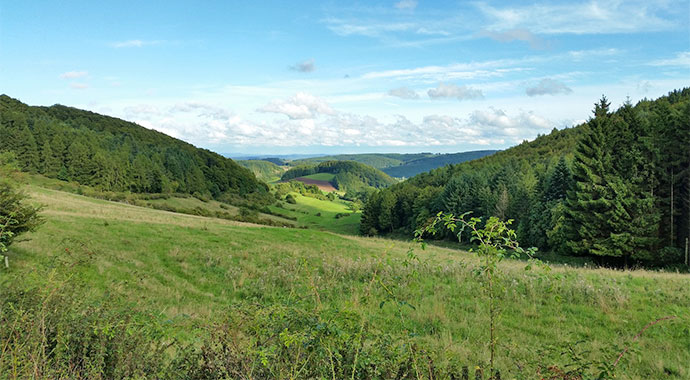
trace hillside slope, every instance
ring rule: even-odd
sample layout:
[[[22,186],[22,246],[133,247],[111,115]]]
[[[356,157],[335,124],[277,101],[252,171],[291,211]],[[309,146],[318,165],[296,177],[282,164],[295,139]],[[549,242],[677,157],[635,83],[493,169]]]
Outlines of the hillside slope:
[[[452,164],[458,164],[491,155],[497,152],[496,150],[482,150],[480,151],[475,151],[445,154],[437,154],[426,157],[405,161],[397,166],[393,166],[381,169],[387,174],[393,177],[400,178],[409,178],[421,173],[426,172],[441,167]]]
[[[492,216],[513,220],[521,244],[569,255],[592,255],[615,265],[622,265],[633,262],[663,265],[682,263],[685,240],[690,237],[690,103],[690,89],[682,89],[653,101],[643,100],[636,105],[626,104],[616,111],[610,110],[608,101],[603,98],[596,104],[593,117],[586,123],[576,127],[560,130],[487,157],[457,165],[451,165],[424,173],[392,187],[372,197],[363,210],[361,230],[365,235],[399,231],[408,233],[424,225],[440,211],[451,212],[457,215],[470,211],[477,217],[487,218]]]
[[[231,160],[209,151],[127,121],[65,106],[31,107],[5,95],[0,95],[0,151],[10,151],[16,154],[23,170],[42,174],[48,177],[77,182],[107,191],[129,191],[141,193],[171,193],[175,192],[230,199],[240,197],[260,201],[268,200],[268,188],[249,171]]]
[[[279,180],[282,174],[285,170],[280,166],[273,162],[265,160],[238,160],[237,163],[253,172],[257,179],[267,183],[272,182]]]
[[[383,372],[388,379],[413,365],[432,365],[436,374],[446,374],[462,365],[476,366],[488,361],[488,298],[476,276],[477,258],[465,252],[430,246],[424,251],[408,243],[372,238],[346,237],[319,231],[260,227],[221,220],[175,214],[30,187],[33,199],[44,204],[45,225],[15,246],[7,269],[0,278],[0,317],[6,327],[0,335],[12,355],[0,355],[0,374],[19,370],[18,378],[31,377],[32,360],[12,360],[41,341],[23,341],[42,325],[50,332],[48,343],[61,350],[61,361],[84,359],[80,364],[97,364],[92,356],[101,352],[94,349],[79,357],[82,347],[103,348],[109,363],[125,366],[147,359],[139,356],[117,361],[138,346],[149,347],[147,341],[128,347],[129,339],[161,339],[168,354],[182,353],[181,363],[208,360],[218,353],[218,364],[227,365],[227,357],[287,376],[297,360],[309,378],[338,378],[351,377],[355,352],[369,364],[356,365],[356,378],[375,378]],[[504,378],[533,378],[539,365],[568,365],[570,358],[561,356],[561,345],[574,344],[586,361],[611,363],[636,332],[653,320],[668,315],[678,315],[678,320],[664,322],[647,330],[636,346],[641,354],[625,355],[618,368],[620,378],[688,378],[690,357],[687,318],[690,313],[690,298],[685,296],[690,282],[686,274],[554,267],[551,274],[525,272],[521,263],[509,260],[500,263],[510,285],[500,298],[502,314],[497,330],[499,339],[510,351],[500,350],[495,361]],[[176,378],[193,377],[186,367],[174,366]],[[423,257],[423,261],[410,261],[410,247]],[[328,352],[338,352],[338,359],[332,368]],[[413,359],[409,347],[425,354]],[[162,371],[147,378],[168,378]],[[220,342],[207,340],[220,336],[228,339]],[[69,288],[69,278],[78,284]],[[48,375],[53,368],[41,367]],[[34,309],[31,296],[38,300]],[[182,342],[191,345],[183,351]]]

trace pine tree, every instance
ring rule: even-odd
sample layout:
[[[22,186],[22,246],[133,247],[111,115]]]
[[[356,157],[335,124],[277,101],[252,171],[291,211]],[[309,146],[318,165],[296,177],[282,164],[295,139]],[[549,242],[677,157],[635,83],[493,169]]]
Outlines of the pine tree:
[[[558,162],[552,174],[547,179],[547,183],[544,196],[544,201],[560,201],[565,199],[569,190],[573,187],[573,182],[572,173],[566,162],[565,157],[561,157]]]
[[[566,202],[566,211],[568,222],[568,246],[575,254],[590,254],[606,256],[611,255],[604,243],[609,237],[611,232],[606,219],[610,206],[611,190],[606,181],[607,174],[605,170],[604,163],[608,161],[605,134],[611,123],[611,116],[609,112],[609,102],[603,96],[599,103],[595,104],[594,117],[587,122],[586,128],[576,148],[573,172],[573,176],[575,184],[574,190],[569,193]]]

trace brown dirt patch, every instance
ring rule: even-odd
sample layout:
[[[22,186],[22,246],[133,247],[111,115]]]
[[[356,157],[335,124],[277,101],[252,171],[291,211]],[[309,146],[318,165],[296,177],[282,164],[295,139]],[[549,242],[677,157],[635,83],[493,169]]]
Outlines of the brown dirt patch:
[[[308,185],[315,185],[321,189],[322,191],[331,192],[337,191],[337,190],[330,182],[321,180],[316,180],[308,178],[302,177],[294,178],[294,180],[296,180]]]

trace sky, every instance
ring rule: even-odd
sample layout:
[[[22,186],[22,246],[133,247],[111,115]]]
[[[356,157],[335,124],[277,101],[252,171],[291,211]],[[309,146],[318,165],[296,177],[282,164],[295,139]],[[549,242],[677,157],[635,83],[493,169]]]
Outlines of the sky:
[[[415,0],[351,2],[283,1],[28,1],[0,0],[0,92],[32,105],[62,104],[121,118],[220,153],[268,155],[285,154],[392,152],[455,152],[484,149],[502,149],[588,120],[594,103],[604,94],[616,108],[627,100],[653,99],[690,84],[690,1],[433,1]]]

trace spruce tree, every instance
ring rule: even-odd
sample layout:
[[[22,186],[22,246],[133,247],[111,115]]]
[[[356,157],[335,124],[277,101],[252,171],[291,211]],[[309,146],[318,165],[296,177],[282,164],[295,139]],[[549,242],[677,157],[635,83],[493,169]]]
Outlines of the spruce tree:
[[[573,170],[574,188],[568,195],[566,203],[566,211],[568,222],[568,246],[575,254],[590,254],[606,256],[610,255],[604,243],[609,237],[611,232],[606,219],[610,206],[611,191],[606,180],[607,175],[604,165],[608,159],[607,154],[605,134],[611,123],[611,116],[609,112],[609,102],[603,96],[599,103],[595,104],[594,117],[590,119],[586,125],[585,130],[576,148]]]

